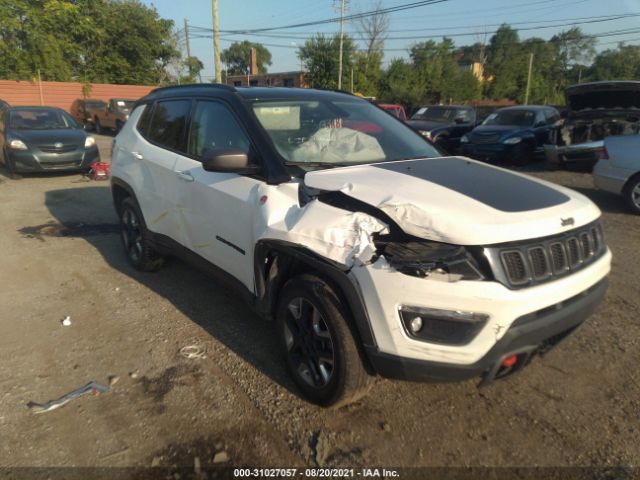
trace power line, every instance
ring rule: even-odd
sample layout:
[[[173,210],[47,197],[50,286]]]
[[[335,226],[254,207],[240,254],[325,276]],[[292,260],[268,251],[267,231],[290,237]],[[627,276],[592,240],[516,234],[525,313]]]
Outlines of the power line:
[[[484,24],[443,27],[429,27],[428,30],[435,31],[490,27],[498,27],[506,23],[510,26],[520,25],[540,24],[562,22],[576,22],[574,23],[566,23],[559,26],[564,26],[593,23],[598,23],[626,18],[640,17],[640,13],[620,13],[618,14],[612,14],[605,16],[596,16],[556,19],[516,22],[504,22],[492,24]],[[288,34],[266,33],[250,33],[246,35],[276,38],[282,38],[301,39],[310,38],[308,32],[291,32]],[[420,29],[387,30],[391,33],[422,32],[425,31],[425,27]],[[191,26],[192,29],[203,32],[211,32],[211,29],[200,27]],[[336,35],[338,32],[324,32],[328,35]],[[545,28],[550,28],[557,27],[557,25],[553,25]],[[355,33],[364,33],[357,30]],[[237,34],[225,34],[228,36]]]
[[[343,17],[343,21],[365,18],[370,16],[413,9],[425,6],[448,2],[450,0],[424,0],[422,1],[409,3],[387,8],[365,12],[348,15]],[[295,24],[286,25],[274,27],[267,27],[255,29],[231,30],[220,30],[221,33],[238,34],[257,33],[270,31],[313,26],[326,24],[337,23],[341,22],[341,17],[334,17],[326,19]]]

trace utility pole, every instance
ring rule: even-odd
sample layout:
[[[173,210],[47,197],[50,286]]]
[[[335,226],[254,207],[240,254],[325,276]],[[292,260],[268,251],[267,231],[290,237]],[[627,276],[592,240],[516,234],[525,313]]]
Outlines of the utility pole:
[[[343,58],[343,36],[344,18],[345,0],[341,0],[340,15],[340,30],[339,53],[339,63],[338,86],[338,90],[342,90],[342,80]]]
[[[354,70],[352,66],[351,71],[351,87],[350,89],[351,93],[354,93]]]
[[[220,55],[219,34],[218,11],[218,0],[212,0],[213,22],[213,29],[214,33],[213,38],[214,54],[215,76],[215,83],[221,83],[221,70]]]
[[[524,105],[528,105],[529,96],[532,71],[533,59],[534,55],[531,52],[529,59],[529,64],[527,81]]]

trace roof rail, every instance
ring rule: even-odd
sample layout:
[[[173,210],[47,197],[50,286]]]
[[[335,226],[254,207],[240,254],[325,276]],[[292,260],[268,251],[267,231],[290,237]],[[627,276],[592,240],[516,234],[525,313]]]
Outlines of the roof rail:
[[[210,83],[190,83],[192,84],[173,85],[161,87],[152,90],[149,94],[171,89],[177,89],[199,87],[212,88],[216,88],[223,89],[229,91],[236,91],[235,87],[228,85],[224,84]]]

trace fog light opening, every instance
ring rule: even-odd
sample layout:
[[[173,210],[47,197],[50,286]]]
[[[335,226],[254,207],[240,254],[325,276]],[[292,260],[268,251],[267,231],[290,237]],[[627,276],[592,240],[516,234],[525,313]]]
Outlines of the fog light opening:
[[[410,320],[410,328],[413,333],[418,333],[422,329],[423,323],[422,318],[418,316],[415,317]]]

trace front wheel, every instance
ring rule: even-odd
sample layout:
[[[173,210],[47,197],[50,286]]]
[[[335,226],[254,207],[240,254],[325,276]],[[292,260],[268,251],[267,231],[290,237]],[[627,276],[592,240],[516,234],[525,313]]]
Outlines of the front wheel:
[[[128,259],[132,266],[138,270],[143,271],[156,271],[163,265],[164,261],[163,257],[156,252],[151,245],[149,237],[149,233],[145,226],[143,216],[136,202],[132,198],[128,197],[122,201],[120,211],[121,238]]]
[[[301,275],[288,281],[281,294],[276,314],[278,331],[289,370],[294,380],[307,399],[316,404],[336,408],[358,400],[367,393],[372,383],[372,378],[365,369],[353,334],[347,322],[345,309],[335,293],[327,283],[314,275]]]
[[[533,154],[533,150],[528,144],[524,143],[518,143],[513,149],[511,155],[511,159],[513,164],[517,166],[523,166],[527,164],[531,161]]]
[[[632,211],[637,214],[640,214],[640,175],[637,175],[631,179],[625,187],[623,191],[623,195]]]

